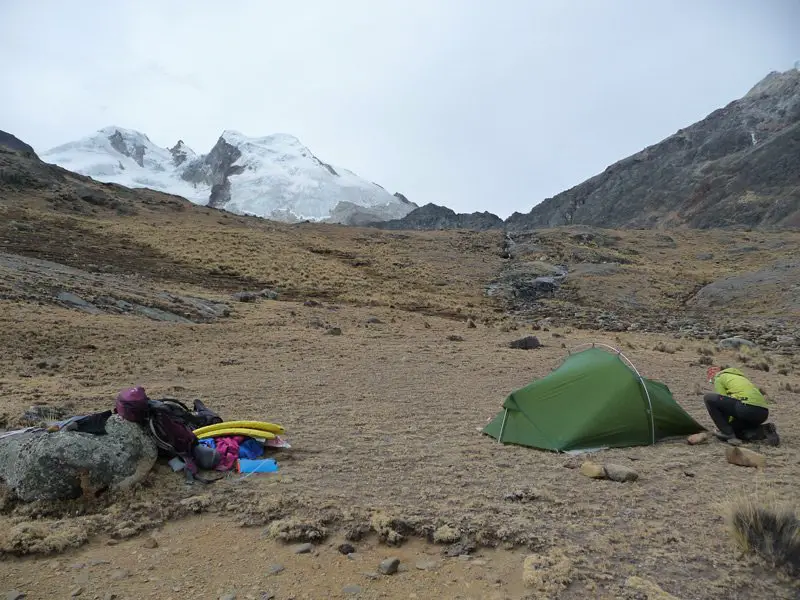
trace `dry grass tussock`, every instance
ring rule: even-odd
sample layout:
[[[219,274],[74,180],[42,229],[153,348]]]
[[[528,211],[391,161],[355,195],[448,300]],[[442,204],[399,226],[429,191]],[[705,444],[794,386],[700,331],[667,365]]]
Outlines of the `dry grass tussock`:
[[[800,524],[795,507],[787,502],[779,500],[773,493],[755,493],[747,495],[741,495],[731,500],[727,507],[727,520],[730,533],[738,548],[743,552],[757,555],[773,568],[780,569],[793,576],[800,574]]]

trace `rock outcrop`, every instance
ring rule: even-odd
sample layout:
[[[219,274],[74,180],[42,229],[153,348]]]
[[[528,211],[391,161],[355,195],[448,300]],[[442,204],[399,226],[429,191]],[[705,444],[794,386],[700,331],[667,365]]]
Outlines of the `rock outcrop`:
[[[45,500],[65,500],[95,496],[108,489],[114,490],[125,489],[142,479],[153,467],[157,458],[157,447],[141,426],[126,421],[113,414],[106,423],[106,436],[68,431],[51,433],[42,430],[20,433],[0,438],[0,480],[14,496],[25,502]]]
[[[13,135],[4,131],[0,130],[0,146],[11,150],[28,154],[34,157],[38,158],[33,148]]]

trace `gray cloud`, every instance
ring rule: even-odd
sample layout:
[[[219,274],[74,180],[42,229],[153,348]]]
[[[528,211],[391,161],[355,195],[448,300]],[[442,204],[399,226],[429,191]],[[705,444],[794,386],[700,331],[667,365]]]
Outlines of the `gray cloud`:
[[[0,125],[41,150],[81,137],[110,123],[141,130],[164,147],[181,138],[198,151],[207,151],[224,128],[255,136],[278,132],[294,133],[322,159],[348,168],[421,204],[435,201],[460,211],[489,210],[506,217],[576,184],[619,159],[657,141],[741,95],[771,70],[787,70],[800,56],[800,4],[794,0],[731,1],[551,0],[306,0],[302,3],[255,0],[224,3],[201,0],[85,0],[71,4],[58,0],[3,0],[0,4]]]

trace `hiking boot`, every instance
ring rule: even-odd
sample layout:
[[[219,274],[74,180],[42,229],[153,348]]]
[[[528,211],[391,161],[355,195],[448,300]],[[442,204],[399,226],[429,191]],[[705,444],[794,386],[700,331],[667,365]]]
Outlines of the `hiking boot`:
[[[715,437],[721,441],[727,441],[733,438],[735,438],[735,434],[729,434],[718,431],[714,433]]]
[[[770,446],[778,446],[780,442],[779,436],[776,429],[775,425],[771,423],[765,423],[763,427],[766,437],[764,443]]]

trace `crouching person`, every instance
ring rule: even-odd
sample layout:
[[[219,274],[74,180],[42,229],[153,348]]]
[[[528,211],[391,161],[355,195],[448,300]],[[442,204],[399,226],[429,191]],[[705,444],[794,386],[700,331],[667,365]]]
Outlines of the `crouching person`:
[[[745,377],[739,369],[712,367],[708,369],[708,381],[714,385],[715,393],[704,394],[704,402],[710,416],[718,430],[717,437],[733,445],[739,445],[744,441],[766,440],[770,445],[778,445],[778,436],[774,425],[766,422],[769,416],[768,403],[758,387]]]

